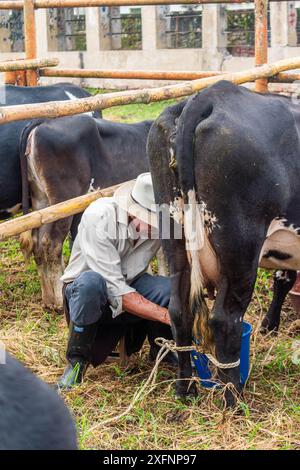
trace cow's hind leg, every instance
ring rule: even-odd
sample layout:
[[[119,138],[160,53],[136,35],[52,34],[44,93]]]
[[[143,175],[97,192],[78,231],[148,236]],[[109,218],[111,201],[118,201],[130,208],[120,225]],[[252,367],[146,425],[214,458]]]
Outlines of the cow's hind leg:
[[[275,272],[274,276],[273,293],[273,298],[271,304],[267,313],[262,322],[261,328],[261,332],[265,333],[273,331],[278,331],[279,326],[280,322],[280,316],[283,303],[288,293],[294,285],[297,275],[296,271],[289,270],[283,271],[280,270]]]
[[[233,364],[239,361],[242,336],[243,317],[246,310],[251,299],[255,284],[257,269],[257,263],[254,262],[249,266],[244,265],[241,270],[238,265],[231,265],[233,269],[222,274],[219,285],[215,303],[209,320],[209,324],[213,336],[215,348],[215,355],[218,361],[223,364]],[[242,392],[242,387],[240,381],[240,367],[237,365],[230,368],[224,368],[220,367],[218,370],[220,380],[225,384],[231,383],[234,386],[235,390],[230,387],[226,387],[225,394],[225,398],[227,406],[233,406],[236,402],[236,396]]]
[[[50,224],[45,225],[33,231],[33,248],[34,256],[40,276],[41,281],[42,297],[43,303],[47,306],[53,307],[59,310],[62,306],[62,283],[59,278],[63,275],[64,265],[62,254],[63,243],[69,231],[72,218],[69,217]]]
[[[171,275],[171,297],[169,307],[169,311],[172,323],[173,336],[177,346],[190,346],[192,343],[192,336],[193,318],[191,314],[189,305],[190,285],[190,270],[185,251],[183,247],[177,248],[168,258]],[[179,364],[175,392],[177,398],[183,398],[189,396],[195,396],[197,393],[195,383],[191,383],[192,372],[190,352],[178,352],[178,360]],[[167,246],[165,246],[165,252],[169,255],[170,253]],[[171,244],[175,244],[174,240]]]

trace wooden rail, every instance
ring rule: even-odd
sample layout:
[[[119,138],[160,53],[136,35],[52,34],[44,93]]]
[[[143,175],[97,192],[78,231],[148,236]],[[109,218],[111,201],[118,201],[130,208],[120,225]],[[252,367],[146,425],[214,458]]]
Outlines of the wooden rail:
[[[49,68],[48,68],[46,67],[39,71],[40,76],[49,77],[62,77],[106,79],[127,79],[150,80],[164,80],[187,81],[205,78],[220,75],[224,75],[225,71],[170,71],[136,70],[110,70],[88,69]],[[300,74],[294,73],[279,73],[278,75],[268,78],[269,82],[276,83],[292,83],[295,81],[300,80]]]
[[[196,72],[190,71],[186,72],[180,71],[158,71],[136,70],[108,70],[86,69],[59,69],[61,68],[53,69],[43,68],[40,72],[40,76],[53,77],[63,77],[86,78],[101,78],[120,79],[165,80],[181,80],[185,81],[189,80],[200,79],[223,74],[225,72],[217,71],[206,71]]]
[[[236,84],[240,84],[250,82],[260,78],[267,78],[287,70],[300,68],[300,57],[298,57],[279,61],[272,64],[266,64],[260,67],[256,67],[247,71],[226,74],[183,83],[183,84],[172,85],[149,89],[112,93],[79,99],[74,101],[39,103],[35,104],[0,107],[0,124],[19,120],[39,118],[52,118],[76,114],[98,110],[116,106],[137,103],[147,103],[186,96],[190,95],[207,87],[223,79],[228,80]]]
[[[34,0],[34,9],[55,8],[86,7],[111,6],[132,6],[155,5],[196,4],[214,4],[249,3],[250,0],[176,0]],[[24,5],[23,0],[18,0],[14,1],[10,0],[0,1],[0,10],[11,10],[13,9],[22,10]],[[269,0],[273,2],[280,2],[281,0]],[[288,0],[282,0],[287,2]]]
[[[0,72],[15,71],[22,70],[26,70],[37,69],[41,67],[45,67],[45,70],[51,70],[47,67],[53,67],[59,64],[59,59],[35,59],[31,60],[25,59],[19,59],[21,60],[4,61],[0,63]]]
[[[85,210],[92,202],[102,197],[111,197],[120,184],[80,196],[57,204],[28,214],[2,223],[0,223],[0,241],[10,237],[15,236],[25,231],[35,229],[45,224],[54,222],[56,221],[81,212]]]

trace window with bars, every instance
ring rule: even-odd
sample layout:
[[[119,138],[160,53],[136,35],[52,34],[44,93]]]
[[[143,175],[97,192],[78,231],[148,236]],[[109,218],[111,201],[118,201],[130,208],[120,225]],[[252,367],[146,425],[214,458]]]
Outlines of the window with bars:
[[[227,14],[227,27],[225,31],[227,42],[227,49],[230,54],[234,56],[254,56],[255,40],[255,15],[253,6],[236,5],[226,6]],[[270,47],[270,11],[268,8],[268,44]]]
[[[158,44],[160,48],[202,48],[202,7],[198,5],[170,5],[172,6],[158,7],[158,35],[159,37]]]
[[[142,49],[142,25],[141,8],[127,7],[103,7],[101,11],[101,20],[104,42],[102,39],[102,43],[105,49],[120,50],[138,50]]]
[[[48,10],[48,46],[50,51],[82,51],[86,50],[86,21],[84,8],[54,8]]]
[[[24,52],[24,30],[23,11],[13,10],[9,10],[5,11],[3,9],[0,13],[0,52]]]

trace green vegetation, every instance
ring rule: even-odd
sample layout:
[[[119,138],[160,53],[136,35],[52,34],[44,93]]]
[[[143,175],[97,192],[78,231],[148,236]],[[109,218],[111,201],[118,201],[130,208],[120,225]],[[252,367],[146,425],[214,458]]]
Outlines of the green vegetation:
[[[156,388],[135,405],[129,414],[116,422],[101,424],[106,420],[121,414],[131,402],[135,392],[148,377],[154,365],[148,361],[148,349],[146,344],[141,352],[131,357],[128,369],[122,369],[118,362],[104,364],[96,369],[89,368],[86,381],[83,385],[64,396],[77,422],[80,447],[84,449],[210,449],[300,449],[300,406],[299,367],[292,362],[293,341],[297,338],[296,315],[287,301],[283,310],[281,330],[278,335],[262,336],[259,332],[259,325],[270,301],[270,274],[260,269],[254,295],[245,318],[254,326],[251,342],[251,375],[242,401],[235,410],[224,410],[222,391],[213,392],[199,387],[199,397],[187,404],[175,400],[173,388],[175,372],[165,366],[160,367]],[[56,312],[45,308],[42,304],[38,274],[33,260],[25,267],[18,240],[14,239],[0,244],[0,337],[5,343],[9,351],[22,361],[44,380],[53,384],[64,369],[67,330],[64,318]],[[135,105],[104,111],[106,117],[131,121],[156,117],[166,104],[160,103],[145,106]],[[66,243],[63,256],[68,259],[69,251]]]
[[[159,102],[155,102],[148,104],[134,104],[122,106],[118,106],[111,108],[103,110],[103,117],[109,120],[121,122],[127,122],[129,123],[136,122],[148,119],[155,119],[164,110],[166,106],[176,103],[177,100],[171,100]],[[108,93],[121,90],[106,90],[91,88],[87,88],[87,91],[94,95],[100,93]]]

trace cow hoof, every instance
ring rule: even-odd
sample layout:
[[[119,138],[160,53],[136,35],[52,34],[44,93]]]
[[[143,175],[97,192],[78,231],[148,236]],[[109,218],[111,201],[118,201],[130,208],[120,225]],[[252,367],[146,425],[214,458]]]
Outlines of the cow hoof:
[[[243,387],[240,383],[239,385],[234,387],[228,388],[225,390],[224,397],[226,408],[231,409],[236,408],[237,406],[238,401],[243,399]]]
[[[266,317],[265,317],[262,322],[260,329],[260,333],[263,334],[274,333],[275,335],[278,331],[279,325],[274,323],[270,323],[268,318]]]
[[[198,395],[196,384],[193,381],[188,388],[185,383],[184,385],[181,384],[176,384],[175,389],[175,399],[177,400],[184,401],[196,398]]]

